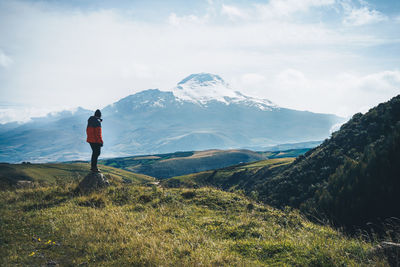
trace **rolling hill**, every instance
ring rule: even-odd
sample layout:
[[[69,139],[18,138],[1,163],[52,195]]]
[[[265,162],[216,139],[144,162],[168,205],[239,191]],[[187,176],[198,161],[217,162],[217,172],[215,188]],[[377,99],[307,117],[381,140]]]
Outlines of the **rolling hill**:
[[[179,152],[164,154],[146,155],[129,157],[105,159],[100,161],[104,165],[120,168],[130,171],[147,175],[161,179],[204,171],[217,169],[239,164],[263,160],[270,158],[295,157],[308,151],[310,149],[292,149],[294,150],[266,152],[256,152],[248,150],[213,150],[199,151]]]
[[[245,188],[250,188],[254,187],[253,180],[242,179],[244,175],[247,176],[256,174],[260,169],[278,170],[294,161],[294,158],[282,158],[278,158],[270,159],[249,163],[235,165],[215,170],[211,170],[174,177],[161,181],[162,185],[169,188],[176,188],[180,187],[193,188],[197,188],[205,186],[213,186],[228,191],[233,191]]]

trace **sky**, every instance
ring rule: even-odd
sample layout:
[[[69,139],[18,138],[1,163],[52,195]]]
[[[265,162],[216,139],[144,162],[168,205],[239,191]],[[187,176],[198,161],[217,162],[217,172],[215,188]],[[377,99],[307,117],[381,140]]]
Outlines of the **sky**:
[[[400,94],[400,0],[376,0],[200,0],[196,1],[160,0],[139,1],[133,0],[96,1],[82,0],[17,0],[0,0],[0,123],[15,121],[26,121],[33,117],[80,106],[92,110],[103,107],[131,94],[150,88],[169,90],[191,73],[207,72],[219,75],[234,89],[250,96],[269,99],[279,106],[322,113],[331,113],[346,117],[352,116],[355,112],[364,112],[377,104]]]

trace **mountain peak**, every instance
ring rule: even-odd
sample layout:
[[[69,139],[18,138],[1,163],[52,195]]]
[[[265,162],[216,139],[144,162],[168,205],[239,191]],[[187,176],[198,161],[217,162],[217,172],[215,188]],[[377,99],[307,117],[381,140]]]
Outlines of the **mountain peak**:
[[[177,84],[180,85],[181,85],[189,83],[194,83],[203,86],[207,86],[211,84],[219,84],[217,83],[225,84],[224,80],[219,76],[214,74],[206,73],[200,73],[196,74],[192,74],[187,77]]]
[[[176,87],[172,89],[173,94],[180,100],[187,101],[199,104],[204,105],[211,101],[218,101],[227,104],[240,103],[249,106],[257,107],[262,110],[269,110],[277,106],[270,101],[265,99],[258,99],[250,97],[232,89],[229,84],[224,81],[220,76],[208,73],[199,73],[197,74],[192,74],[187,77],[178,83]]]
[[[214,74],[206,73],[199,73],[197,74],[192,74],[184,79],[174,88],[172,90],[175,96],[179,99],[196,103],[201,104],[205,104],[210,101],[214,100],[226,103],[228,103],[226,98],[236,98],[240,97],[235,91],[231,89],[229,85],[219,76]]]

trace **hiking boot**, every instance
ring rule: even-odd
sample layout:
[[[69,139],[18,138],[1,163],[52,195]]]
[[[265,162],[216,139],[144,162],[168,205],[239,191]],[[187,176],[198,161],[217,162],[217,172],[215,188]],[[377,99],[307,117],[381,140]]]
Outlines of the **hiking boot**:
[[[91,169],[91,171],[95,173],[100,173],[100,170],[97,168]]]

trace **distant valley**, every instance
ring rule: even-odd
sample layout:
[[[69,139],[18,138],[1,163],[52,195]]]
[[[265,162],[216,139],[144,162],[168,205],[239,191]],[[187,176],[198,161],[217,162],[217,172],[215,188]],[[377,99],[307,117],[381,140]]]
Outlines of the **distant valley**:
[[[258,152],[247,150],[214,150],[198,151],[180,152],[164,154],[145,155],[139,156],[107,159],[99,161],[102,164],[126,170],[155,177],[161,179],[188,174],[204,171],[222,168],[229,166],[275,158],[285,158],[289,157],[293,158],[308,151],[310,148],[296,149],[282,151]]]

